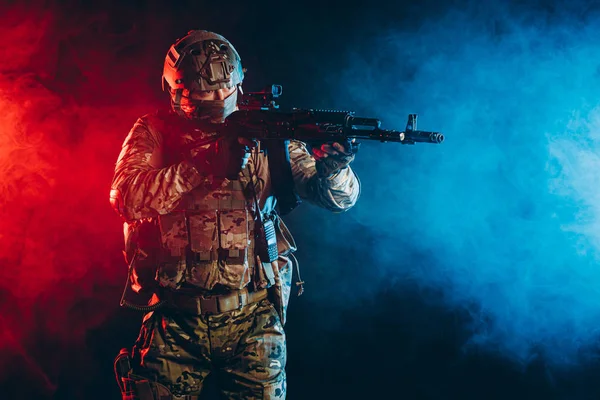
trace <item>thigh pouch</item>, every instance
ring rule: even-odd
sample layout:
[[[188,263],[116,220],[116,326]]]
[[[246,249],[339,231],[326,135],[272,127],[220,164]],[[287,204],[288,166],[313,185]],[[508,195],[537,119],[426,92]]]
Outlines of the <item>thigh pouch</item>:
[[[128,349],[122,349],[116,358],[114,364],[115,375],[122,395],[122,400],[199,400],[200,397],[195,395],[188,395],[174,396],[167,387],[157,382],[151,381],[143,377],[131,373],[131,363]]]

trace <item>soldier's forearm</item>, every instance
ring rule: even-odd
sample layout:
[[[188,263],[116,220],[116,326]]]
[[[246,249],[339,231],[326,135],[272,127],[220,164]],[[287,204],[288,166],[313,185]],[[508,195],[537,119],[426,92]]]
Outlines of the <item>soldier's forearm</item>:
[[[316,174],[311,179],[312,192],[310,201],[322,207],[334,212],[341,212],[349,209],[354,206],[360,194],[360,181],[350,166],[329,177],[325,178],[318,178]]]
[[[185,161],[166,168],[145,170],[141,169],[128,170],[127,174],[117,175],[113,185],[113,191],[118,191],[122,200],[119,211],[125,219],[131,220],[155,216],[159,214],[165,214],[173,210],[184,194],[188,193],[202,181],[202,177],[190,163]]]
[[[301,198],[316,205],[334,212],[339,212],[346,211],[354,205],[360,194],[360,183],[356,175],[350,166],[343,169],[329,177],[319,177],[317,173],[315,159],[311,156],[303,143],[296,141],[290,141],[289,148],[292,171],[296,191]]]

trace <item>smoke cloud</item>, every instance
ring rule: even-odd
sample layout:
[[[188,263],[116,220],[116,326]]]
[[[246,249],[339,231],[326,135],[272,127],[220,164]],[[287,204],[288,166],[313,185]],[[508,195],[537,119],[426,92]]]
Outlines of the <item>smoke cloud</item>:
[[[0,55],[3,61],[0,65],[0,234],[0,342],[4,352],[0,362],[0,373],[7,382],[27,372],[29,385],[20,388],[16,398],[37,398],[52,394],[62,379],[72,373],[73,365],[78,365],[79,372],[94,374],[90,353],[84,351],[87,331],[101,326],[118,305],[118,292],[125,279],[121,249],[120,222],[107,201],[113,167],[124,137],[137,118],[152,109],[150,100],[141,101],[141,97],[154,98],[146,89],[144,71],[134,73],[134,62],[121,56],[119,49],[134,44],[129,30],[115,32],[102,14],[78,14],[74,8],[70,16],[46,4],[13,6],[0,11]],[[74,398],[84,398],[83,393],[73,393]],[[118,76],[128,77],[120,85]],[[111,297],[100,293],[115,291]]]
[[[355,164],[364,186],[360,201],[344,222],[342,242],[354,245],[357,253],[371,254],[369,277],[394,277],[405,286],[439,290],[447,307],[466,310],[471,316],[469,345],[497,353],[525,364],[542,355],[550,363],[561,366],[595,358],[600,308],[598,259],[600,247],[600,197],[598,172],[600,148],[600,47],[597,40],[600,30],[597,11],[574,3],[572,9],[557,4],[545,11],[488,3],[448,9],[445,14],[421,17],[417,29],[389,28],[347,48],[346,68],[332,84],[341,89],[339,107],[382,118],[385,128],[403,129],[408,112],[420,113],[420,129],[444,132],[447,140],[441,145],[417,145],[413,147],[366,143]],[[374,238],[373,248],[365,247],[365,237]]]

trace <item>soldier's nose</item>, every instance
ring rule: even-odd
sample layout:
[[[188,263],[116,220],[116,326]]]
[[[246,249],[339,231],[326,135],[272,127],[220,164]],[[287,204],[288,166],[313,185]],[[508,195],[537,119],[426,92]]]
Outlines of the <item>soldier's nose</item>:
[[[220,89],[218,90],[217,90],[215,94],[216,94],[216,100],[223,100],[227,97],[225,91],[225,89]]]

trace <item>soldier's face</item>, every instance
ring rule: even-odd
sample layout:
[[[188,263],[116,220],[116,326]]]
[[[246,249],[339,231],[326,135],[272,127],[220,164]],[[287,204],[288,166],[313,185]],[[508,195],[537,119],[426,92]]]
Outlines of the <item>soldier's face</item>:
[[[224,122],[226,117],[237,110],[237,95],[236,97],[237,86],[230,88],[206,91],[193,91],[190,93],[189,89],[184,89],[180,101],[180,108],[187,117],[191,119],[200,118],[209,119],[216,123]]]

